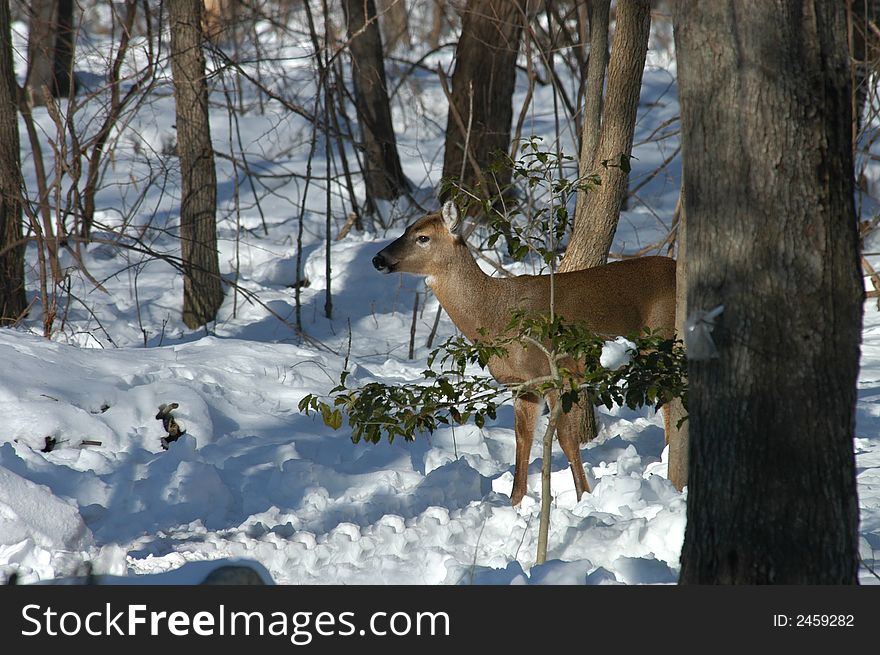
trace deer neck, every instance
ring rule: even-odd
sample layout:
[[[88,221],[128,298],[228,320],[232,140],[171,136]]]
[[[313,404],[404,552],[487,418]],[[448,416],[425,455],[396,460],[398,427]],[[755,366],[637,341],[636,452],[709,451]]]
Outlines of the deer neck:
[[[426,282],[444,309],[461,332],[471,341],[481,338],[480,330],[485,329],[492,335],[499,331],[496,307],[501,297],[498,280],[487,275],[479,267],[464,243],[455,245],[454,254],[443,268],[428,276]]]

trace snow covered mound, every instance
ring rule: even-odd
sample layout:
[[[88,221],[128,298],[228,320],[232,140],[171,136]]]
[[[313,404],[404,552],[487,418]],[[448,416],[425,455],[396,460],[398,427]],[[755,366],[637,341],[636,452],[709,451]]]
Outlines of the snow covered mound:
[[[604,415],[601,437],[583,450],[593,490],[577,503],[564,455],[554,452],[554,498],[548,563],[533,567],[538,528],[539,450],[530,468],[530,493],[519,508],[509,506],[514,443],[510,408],[481,430],[472,425],[442,430],[411,443],[352,444],[344,429],[334,432],[295,411],[305,392],[324,389],[341,364],[335,356],[286,344],[263,344],[210,337],[166,348],[83,350],[13,331],[0,331],[0,352],[7,368],[0,378],[0,412],[7,418],[0,448],[0,565],[6,575],[16,570],[25,582],[80,575],[86,562],[99,574],[126,575],[169,573],[164,581],[191,581],[198,576],[171,573],[188,562],[236,559],[261,563],[276,583],[551,584],[675,583],[685,521],[685,498],[666,479],[660,418],[621,410]],[[857,450],[862,518],[862,557],[873,563],[880,533],[880,422],[880,396],[865,394],[860,404]],[[154,413],[161,402],[179,402],[178,416],[187,433],[164,450],[160,442],[164,432]],[[415,363],[379,357],[374,373],[417,375]],[[880,367],[869,338],[863,375],[872,376]],[[880,330],[880,321],[873,312],[868,333]],[[44,453],[47,435],[58,445]]]
[[[74,505],[54,496],[49,488],[34,483],[0,466],[0,558],[5,563],[14,563],[25,570],[31,570],[42,576],[53,576],[55,569],[88,556],[95,547],[94,538]]]
[[[335,433],[295,410],[304,393],[325,389],[343,363],[335,356],[286,344],[263,344],[211,337],[169,347],[143,349],[83,350],[14,331],[0,331],[0,351],[8,367],[0,379],[0,411],[7,419],[0,449],[1,569],[29,581],[77,575],[89,561],[97,573],[133,575],[171,571],[190,561],[242,558],[262,563],[277,583],[409,583],[452,584],[529,581],[536,545],[540,459],[531,464],[530,494],[518,509],[509,504],[514,444],[511,411],[506,407],[494,424],[444,429],[411,443],[352,444],[344,429]],[[606,415],[603,436],[584,451],[595,490],[577,503],[563,453],[554,453],[554,494],[550,555],[557,562],[537,567],[534,582],[674,582],[684,523],[684,498],[664,478],[662,431],[656,418],[621,412],[621,416]],[[186,433],[162,450],[163,424],[154,417],[159,404],[178,402],[175,414]],[[418,376],[418,363],[378,357],[373,374]],[[46,436],[54,438],[55,448],[46,449]],[[367,376],[369,356],[361,364]]]

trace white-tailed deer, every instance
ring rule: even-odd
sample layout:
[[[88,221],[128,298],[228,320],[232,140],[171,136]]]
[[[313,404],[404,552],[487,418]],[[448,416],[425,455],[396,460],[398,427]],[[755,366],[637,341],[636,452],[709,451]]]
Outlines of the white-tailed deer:
[[[470,340],[486,339],[503,334],[513,312],[519,310],[549,313],[550,275],[526,275],[504,278],[491,277],[480,269],[458,231],[458,213],[452,202],[446,202],[441,213],[425,215],[409,226],[403,235],[378,253],[372,260],[374,267],[382,273],[400,272],[427,275],[427,284],[459,330]],[[611,337],[636,333],[647,327],[671,337],[674,330],[675,304],[675,260],[666,257],[652,256],[629,259],[592,268],[554,274],[555,312],[567,321],[584,323],[592,332]],[[517,506],[526,492],[529,456],[542,401],[536,394],[524,394],[514,400],[516,445],[515,473],[511,501]],[[545,355],[536,348],[509,346],[507,357],[490,359],[488,366],[494,378],[503,385],[520,383],[549,374],[549,364]],[[557,426],[558,440],[570,464],[578,499],[589,488],[581,460],[577,428],[570,413],[562,413]],[[670,433],[669,413],[663,410],[667,441]]]

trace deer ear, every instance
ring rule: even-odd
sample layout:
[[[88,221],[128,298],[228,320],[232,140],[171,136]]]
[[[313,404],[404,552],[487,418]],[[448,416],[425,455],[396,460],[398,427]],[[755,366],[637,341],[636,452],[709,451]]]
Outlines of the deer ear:
[[[458,211],[453,201],[446,201],[442,208],[442,217],[447,228],[452,234],[457,234],[460,226],[460,219]]]

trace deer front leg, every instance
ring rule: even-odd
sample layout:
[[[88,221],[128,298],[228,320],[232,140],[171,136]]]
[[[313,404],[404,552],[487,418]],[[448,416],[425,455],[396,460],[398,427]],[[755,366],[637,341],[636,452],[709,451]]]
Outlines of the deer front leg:
[[[511,494],[511,503],[515,506],[520,503],[527,490],[528,468],[535,427],[541,410],[541,401],[535,394],[525,394],[516,398],[514,402],[515,422],[516,448],[514,482]]]
[[[560,445],[568,460],[574,481],[577,499],[580,500],[584,492],[590,491],[581,458],[578,425],[578,420],[585,420],[585,414],[575,406],[572,411],[561,413],[557,424],[557,437]],[[548,398],[551,407],[554,407],[559,398],[555,393]]]

